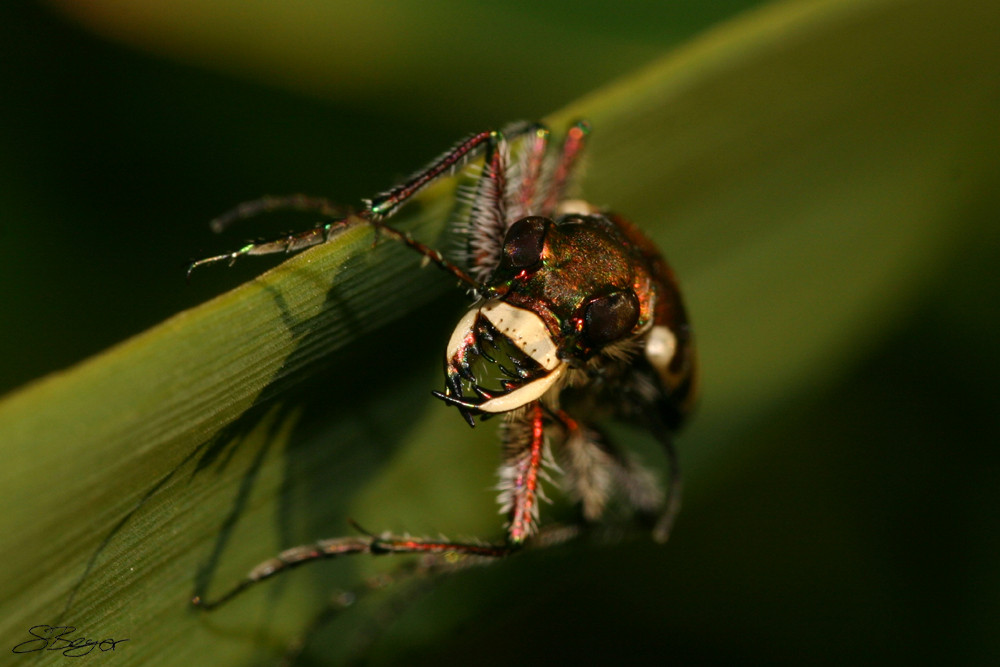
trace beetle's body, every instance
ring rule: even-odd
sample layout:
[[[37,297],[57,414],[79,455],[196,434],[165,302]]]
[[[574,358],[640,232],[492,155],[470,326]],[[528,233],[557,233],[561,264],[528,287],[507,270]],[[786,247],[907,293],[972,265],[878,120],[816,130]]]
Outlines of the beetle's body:
[[[492,415],[502,415],[503,460],[499,474],[500,502],[509,519],[504,544],[484,545],[384,537],[341,538],[294,549],[258,567],[234,593],[285,568],[312,559],[350,553],[416,552],[503,556],[518,548],[537,531],[543,466],[562,476],[562,491],[580,504],[585,521],[598,521],[611,501],[617,498],[643,516],[655,517],[654,537],[665,540],[678,505],[679,488],[672,437],[689,412],[695,395],[696,361],[688,319],[674,275],[652,241],[627,219],[565,196],[568,184],[589,129],[583,122],[572,126],[559,152],[550,151],[548,130],[541,124],[513,124],[503,132],[483,132],[466,139],[400,185],[366,202],[363,212],[279,241],[251,244],[238,251],[200,261],[192,266],[248,255],[293,250],[320,243],[348,224],[363,222],[405,244],[467,284],[476,301],[458,323],[445,349],[445,390],[436,395],[459,410],[471,426]],[[462,222],[467,241],[461,257],[448,259],[385,222],[423,187],[484,152],[484,165]],[[667,450],[670,472],[667,494],[633,456],[617,450],[593,422],[606,417],[638,424],[650,430]],[[299,197],[250,203],[220,221],[219,225],[286,204],[330,215],[334,208],[324,200]],[[519,158],[512,162],[507,138],[519,141]]]
[[[547,426],[555,443],[555,458],[565,474],[564,490],[581,504],[585,518],[597,521],[612,495],[619,494],[640,513],[653,513],[665,502],[659,488],[632,458],[617,451],[591,423],[603,415],[643,424],[665,439],[682,424],[694,396],[695,359],[688,321],[673,274],[653,243],[624,217],[603,212],[583,201],[554,198],[555,210],[504,220],[502,242],[469,244],[473,247],[493,247],[495,252],[469,256],[492,269],[477,291],[480,299],[457,325],[445,353],[446,391],[440,397],[459,408],[472,425],[476,414],[504,413],[509,423],[503,431],[505,459],[500,471],[501,506],[509,513],[508,540],[517,545],[537,528],[538,468],[546,458],[544,434]],[[472,217],[472,238],[496,228],[493,217],[484,222]],[[673,514],[671,510],[656,531],[665,538]],[[488,207],[479,201],[473,211]]]

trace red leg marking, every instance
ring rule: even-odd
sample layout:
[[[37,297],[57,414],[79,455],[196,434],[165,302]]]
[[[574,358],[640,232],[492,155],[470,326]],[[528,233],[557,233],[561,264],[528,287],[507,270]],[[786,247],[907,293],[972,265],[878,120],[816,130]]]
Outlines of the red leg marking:
[[[559,203],[564,197],[573,170],[584,147],[586,137],[590,130],[590,126],[582,121],[576,123],[566,134],[562,147],[562,155],[553,175],[552,182],[542,210],[544,215],[551,215]]]
[[[535,210],[535,200],[548,145],[549,131],[545,128],[540,126],[535,129],[534,134],[529,137],[529,145],[526,149],[526,153],[522,161],[522,168],[520,188],[518,195],[520,208],[515,219],[529,215]]]
[[[516,462],[517,474],[513,482],[513,492],[510,518],[509,537],[511,543],[518,544],[524,541],[534,530],[533,522],[537,514],[537,496],[538,474],[541,463],[544,440],[544,429],[543,412],[540,403],[536,401],[531,409],[531,438],[530,445]]]

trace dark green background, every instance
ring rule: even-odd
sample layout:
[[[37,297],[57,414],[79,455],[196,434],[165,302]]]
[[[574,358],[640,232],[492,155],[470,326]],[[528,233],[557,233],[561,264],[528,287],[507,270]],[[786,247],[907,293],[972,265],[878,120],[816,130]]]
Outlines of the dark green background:
[[[408,658],[414,662],[509,664],[513,662],[606,663],[629,658],[673,664],[997,664],[1000,659],[1000,495],[997,491],[1000,353],[997,344],[998,229],[995,206],[983,204],[952,263],[926,279],[926,292],[890,338],[857,343],[870,351],[833,386],[821,384],[786,400],[773,414],[763,415],[710,489],[688,488],[686,512],[667,551],[641,542],[596,550],[578,563],[537,555],[529,564],[506,564],[450,580],[420,605],[415,615],[453,614],[466,618],[454,640]],[[189,286],[182,277],[185,260],[229,248],[233,242],[211,237],[205,222],[234,203],[266,193],[310,192],[348,203],[382,189],[469,130],[510,121],[484,113],[491,91],[489,79],[474,88],[467,109],[448,102],[438,118],[427,111],[432,82],[420,82],[420,113],[409,113],[399,92],[390,106],[371,98],[316,100],[156,58],[98,39],[35,4],[3,3],[0,13],[0,275],[2,287],[0,392],[68,366],[258,273],[266,262],[201,273]],[[638,51],[591,69],[567,48],[566,77],[521,99],[505,97],[497,113],[538,118],[643,62]],[[670,35],[648,29],[638,36],[652,55],[734,11],[740,3],[696,4],[700,11],[673,10]],[[549,10],[586,32],[639,30],[632,24],[587,25],[588,13],[563,6]],[[507,567],[520,568],[516,591],[505,587]],[[667,559],[663,578],[650,581],[651,563]],[[280,220],[260,224],[260,234],[287,226]],[[401,620],[402,632],[420,621],[412,613]]]

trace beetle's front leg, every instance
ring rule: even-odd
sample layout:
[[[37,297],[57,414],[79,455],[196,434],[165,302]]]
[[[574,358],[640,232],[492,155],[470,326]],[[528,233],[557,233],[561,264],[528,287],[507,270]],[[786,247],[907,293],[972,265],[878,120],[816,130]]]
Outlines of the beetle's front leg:
[[[541,469],[546,460],[544,425],[544,411],[539,401],[534,401],[521,413],[505,423],[503,428],[504,450],[504,461],[499,470],[498,497],[502,512],[509,513],[508,542],[514,545],[520,544],[537,529],[539,501],[545,499],[540,484],[540,477],[545,475]]]
[[[402,183],[364,202],[365,208],[350,216],[324,198],[298,194],[278,197],[266,197],[242,204],[212,221],[212,230],[218,233],[239,221],[278,210],[290,210],[316,213],[329,221],[325,224],[306,231],[289,234],[277,239],[249,243],[234,251],[194,261],[188,267],[188,277],[198,267],[222,262],[230,264],[245,256],[295,252],[327,242],[335,233],[356,223],[366,223],[395,240],[403,243],[471,287],[476,288],[488,272],[474,270],[475,276],[444,258],[440,252],[415,240],[406,232],[397,229],[386,222],[404,205],[430,184],[462,167],[485,151],[488,155],[481,186],[493,189],[480,200],[479,206],[484,208],[484,218],[495,215],[500,222],[499,236],[501,243],[506,226],[505,205],[507,176],[506,141],[502,132],[488,131],[474,134],[460,142]],[[519,138],[536,130],[537,123],[516,123],[505,128],[506,137]]]

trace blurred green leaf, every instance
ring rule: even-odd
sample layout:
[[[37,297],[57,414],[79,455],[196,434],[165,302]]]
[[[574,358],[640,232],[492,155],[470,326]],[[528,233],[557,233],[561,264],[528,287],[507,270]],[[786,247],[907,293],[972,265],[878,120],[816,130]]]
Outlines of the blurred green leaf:
[[[302,91],[380,113],[402,104],[409,115],[441,121],[451,117],[467,123],[469,116],[501,122],[530,113],[547,110],[647,62],[683,38],[761,0],[722,0],[710,3],[632,3],[627,13],[610,4],[592,0],[552,0],[543,4],[516,0],[499,3],[472,3],[459,0],[368,0],[364,2],[246,2],[242,0],[178,0],[170,3],[123,0],[47,0],[97,33],[144,50],[291,90]],[[436,82],[425,94],[413,94],[429,81]]]
[[[348,515],[375,529],[493,537],[501,532],[488,487],[497,453],[489,428],[470,429],[427,395],[438,383],[439,348],[461,307],[452,280],[432,270],[417,271],[410,252],[390,244],[372,248],[371,232],[358,228],[278,266],[255,281],[189,311],[66,372],[43,379],[0,402],[0,440],[6,458],[0,480],[9,509],[0,518],[5,573],[0,591],[0,636],[12,647],[37,623],[77,625],[86,636],[129,638],[117,658],[143,664],[266,662],[305,626],[332,585],[353,586],[371,562],[330,563],[274,582],[209,616],[196,615],[185,604],[198,583],[223,589],[255,563],[294,543],[342,533]],[[591,201],[625,212],[647,230],[667,253],[685,286],[705,366],[703,408],[681,446],[691,485],[703,485],[724,455],[738,451],[740,431],[780,409],[797,393],[833,380],[893,327],[961,237],[965,214],[998,186],[998,15],[983,3],[886,0],[780,4],[723,26],[627,80],[594,93],[548,119],[555,129],[582,115],[596,127],[582,190]],[[452,207],[454,183],[441,183],[399,220],[427,239],[440,235]],[[437,642],[454,620],[432,617],[412,643]]]

